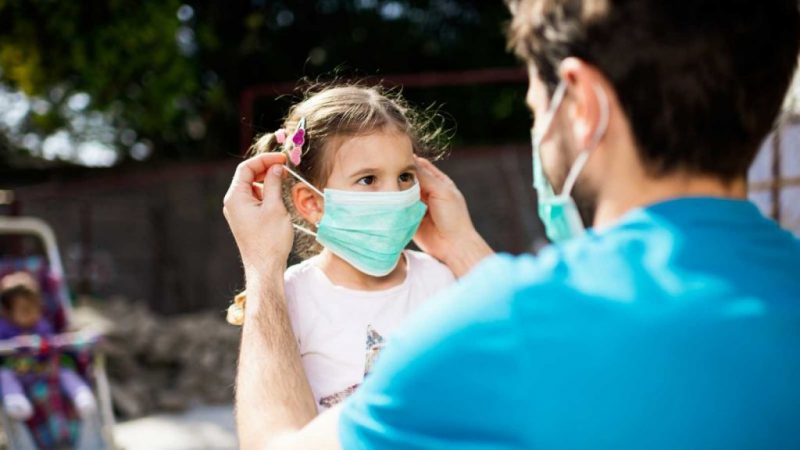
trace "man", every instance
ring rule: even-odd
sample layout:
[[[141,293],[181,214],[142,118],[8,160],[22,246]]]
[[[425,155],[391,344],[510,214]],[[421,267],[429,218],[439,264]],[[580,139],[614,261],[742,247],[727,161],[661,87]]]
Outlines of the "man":
[[[701,448],[800,448],[800,385],[800,242],[765,218],[745,199],[745,173],[760,143],[773,124],[796,64],[800,26],[796,1],[686,0],[522,0],[512,3],[511,44],[530,66],[529,104],[538,117],[534,142],[540,207],[550,237],[561,242],[536,257],[493,256],[472,227],[460,195],[450,181],[427,162],[420,160],[420,181],[432,213],[415,238],[422,248],[446,262],[461,279],[454,288],[415,316],[388,345],[366,382],[343,406],[316,417],[286,316],[281,283],[292,231],[280,198],[281,155],[266,155],[240,164],[225,202],[225,212],[245,264],[248,299],[237,384],[237,414],[242,448],[344,449]],[[264,178],[264,193],[254,198],[252,183]],[[583,232],[579,216],[592,220],[594,231]]]

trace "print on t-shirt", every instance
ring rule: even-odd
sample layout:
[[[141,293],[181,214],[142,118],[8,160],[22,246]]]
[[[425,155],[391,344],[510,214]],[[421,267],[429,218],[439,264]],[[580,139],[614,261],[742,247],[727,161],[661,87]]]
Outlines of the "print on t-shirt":
[[[366,355],[364,376],[368,375],[371,371],[377,358],[385,344],[383,336],[374,329],[372,325],[368,325],[366,332]],[[324,407],[329,408],[339,403],[349,396],[359,387],[361,383],[356,383],[339,392],[319,398],[319,404]]]

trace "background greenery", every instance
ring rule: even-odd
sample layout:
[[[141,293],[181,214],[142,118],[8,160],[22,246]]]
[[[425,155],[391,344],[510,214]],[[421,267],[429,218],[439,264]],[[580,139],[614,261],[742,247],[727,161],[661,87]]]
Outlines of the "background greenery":
[[[238,104],[241,90],[253,85],[309,79],[328,79],[335,76],[358,77],[518,66],[514,57],[506,52],[503,25],[509,16],[502,1],[470,0],[338,0],[252,1],[108,0],[102,1],[0,0],[0,111],[0,158],[0,162],[24,168],[39,159],[63,160],[85,165],[119,165],[170,160],[215,159],[237,153],[241,118]],[[472,144],[525,141],[529,117],[523,104],[524,85],[486,85],[405,90],[414,105],[438,104],[456,131],[457,143]],[[274,128],[285,107],[293,100],[291,96],[276,100],[268,97],[258,100],[252,127],[257,132]]]

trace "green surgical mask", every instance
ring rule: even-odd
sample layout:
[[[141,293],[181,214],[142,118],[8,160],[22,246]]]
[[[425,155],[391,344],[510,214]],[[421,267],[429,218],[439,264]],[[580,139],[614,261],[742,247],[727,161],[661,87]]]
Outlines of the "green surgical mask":
[[[595,85],[595,91],[601,106],[601,113],[599,123],[592,140],[590,147],[582,151],[578,156],[569,171],[561,193],[557,194],[545,175],[541,158],[541,144],[552,125],[554,117],[563,101],[566,91],[566,84],[561,82],[555,91],[548,110],[542,119],[542,126],[532,131],[533,186],[537,193],[538,199],[538,214],[544,225],[546,233],[551,242],[557,243],[565,241],[583,234],[585,230],[578,208],[571,194],[578,176],[587,162],[593,148],[598,144],[608,127],[609,106],[604,91]]]
[[[405,191],[381,192],[365,192],[337,190],[325,188],[323,193],[286,166],[287,171],[324,198],[324,212],[315,233],[302,227],[295,225],[298,230],[314,235],[319,243],[363,273],[373,276],[385,276],[392,272],[397,265],[403,250],[413,237],[426,211],[426,205],[420,201],[420,188],[418,183]]]

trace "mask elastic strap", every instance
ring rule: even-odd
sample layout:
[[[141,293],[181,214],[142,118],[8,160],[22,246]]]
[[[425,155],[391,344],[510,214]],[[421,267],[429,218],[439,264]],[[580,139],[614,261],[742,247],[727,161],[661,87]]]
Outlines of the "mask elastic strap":
[[[303,183],[312,190],[319,195],[324,198],[324,194],[318,189],[289,167],[283,164],[283,168],[289,172],[292,175],[299,181]],[[305,233],[315,237],[318,235],[316,233],[302,226],[292,223],[293,227],[298,230]]]
[[[578,176],[587,162],[590,155],[590,151],[584,151],[579,154],[576,160],[573,164],[569,172],[567,177],[562,191],[560,196],[568,196],[570,195]]]
[[[289,167],[285,165],[283,165],[284,169],[285,169],[299,181],[301,182],[311,189],[316,193],[322,197],[324,198],[324,194],[318,189]]]
[[[546,137],[548,133],[555,115],[558,111],[566,93],[567,84],[563,81],[560,81],[553,95],[550,107],[542,118],[542,120],[544,131],[540,134],[538,134],[538,142],[533,142],[538,147]]]
[[[292,223],[292,226],[299,231],[303,232],[309,235],[316,237],[317,235],[316,233],[306,228],[296,224]]]
[[[575,162],[571,168],[566,179],[561,195],[566,196],[570,195],[580,173],[587,162],[592,150],[597,146],[607,130],[609,122],[609,108],[608,99],[604,91],[595,84],[593,87],[597,96],[598,100],[601,105],[601,112],[598,126],[596,129],[589,147],[579,154]]]

